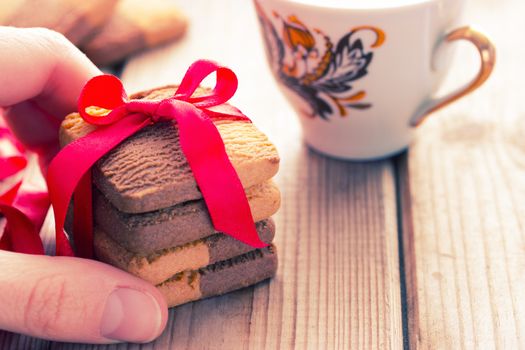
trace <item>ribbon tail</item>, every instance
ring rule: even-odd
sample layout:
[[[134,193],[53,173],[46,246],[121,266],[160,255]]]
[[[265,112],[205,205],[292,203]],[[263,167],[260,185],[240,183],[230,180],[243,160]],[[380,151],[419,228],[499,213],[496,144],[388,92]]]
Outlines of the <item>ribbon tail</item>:
[[[25,154],[21,150],[17,144],[12,135],[8,129],[2,129],[0,124],[0,180],[3,180],[18,173],[27,167],[27,160]]]
[[[6,225],[0,243],[0,249],[32,254],[44,254],[43,244],[40,238],[39,233],[49,208],[48,198],[46,194],[38,192],[36,193],[19,190],[22,182],[19,182],[8,191],[0,196],[0,212],[6,217]]]
[[[178,123],[181,147],[187,159],[208,208],[214,227],[218,231],[223,232],[244,243],[256,248],[261,248],[268,245],[259,238],[254,224],[250,207],[240,180],[227,155],[221,136],[212,121],[199,110],[190,104],[180,103],[175,106],[171,105],[175,110],[172,115],[176,117]]]
[[[74,219],[73,223],[74,241],[77,252],[79,257],[88,258],[93,258],[93,219],[92,196],[91,170],[88,170],[81,179],[73,195],[73,215]]]
[[[13,157],[0,158],[0,180],[3,180],[13,175],[18,173],[24,169],[27,165],[27,159],[23,156],[11,156]]]
[[[54,209],[57,251],[57,255],[74,255],[73,251],[64,231],[64,226],[67,210],[73,193],[84,176],[97,161],[121,142],[150,123],[149,118],[140,114],[133,114],[113,124],[98,129],[82,138],[76,140],[62,149],[52,161],[48,169],[47,183],[50,199]],[[84,217],[82,221],[92,220],[89,213],[80,213]],[[85,199],[90,202],[81,204],[91,207],[92,197]]]
[[[11,240],[10,235],[11,237],[11,233],[7,226],[6,228],[5,226],[4,231],[0,239],[0,250],[13,251]]]
[[[206,112],[207,116],[213,119],[224,119],[238,121],[242,121],[251,122],[251,120],[240,111],[240,110],[233,106],[228,104],[222,104],[220,105],[204,108],[202,109]]]
[[[33,192],[21,190],[15,200],[14,206],[22,212],[33,224],[38,233],[40,231],[43,225],[46,216],[50,206],[49,198],[46,192]]]
[[[26,215],[21,211],[13,206],[4,204],[0,204],[0,212],[2,212],[7,221],[6,228],[3,234],[8,236],[6,238],[2,237],[3,244],[10,244],[10,250],[22,253],[33,254],[44,254],[43,245],[36,227]],[[16,231],[16,235],[12,233]]]
[[[21,180],[13,186],[4,193],[0,195],[0,204],[5,204],[10,205],[14,202],[20,188],[22,184]]]

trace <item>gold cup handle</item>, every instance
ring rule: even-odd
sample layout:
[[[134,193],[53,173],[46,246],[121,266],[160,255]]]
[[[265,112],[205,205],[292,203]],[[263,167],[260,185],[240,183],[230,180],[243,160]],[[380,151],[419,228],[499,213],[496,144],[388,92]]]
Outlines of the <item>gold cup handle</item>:
[[[418,113],[410,122],[411,126],[417,126],[421,123],[433,112],[446,106],[473,91],[483,84],[491,74],[495,65],[496,57],[495,47],[485,35],[469,27],[462,27],[453,31],[446,36],[445,42],[450,42],[458,40],[466,40],[470,42],[476,47],[479,52],[481,60],[481,67],[476,77],[464,86],[456,90],[451,93],[439,98],[435,98],[425,103],[423,110]]]

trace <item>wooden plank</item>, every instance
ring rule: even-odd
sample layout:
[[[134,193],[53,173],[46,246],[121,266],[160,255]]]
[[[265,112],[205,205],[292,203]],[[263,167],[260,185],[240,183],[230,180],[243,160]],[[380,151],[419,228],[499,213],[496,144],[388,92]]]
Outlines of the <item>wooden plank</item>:
[[[269,283],[222,297],[187,305],[172,311],[173,320],[165,334],[171,334],[170,344],[177,348],[325,348],[398,348],[402,345],[395,197],[392,163],[388,161],[363,164],[348,163],[327,159],[306,150],[300,140],[299,128],[292,111],[277,90],[265,62],[253,9],[247,1],[213,2],[199,1],[181,5],[191,18],[191,28],[187,41],[149,53],[130,62],[123,72],[125,83],[135,89],[177,81],[193,60],[202,57],[215,59],[233,68],[239,76],[240,88],[234,99],[235,104],[251,116],[255,123],[271,136],[281,152],[282,166],[277,181],[283,193],[283,207],[276,217],[277,231],[276,243],[278,248],[280,265],[277,277]]]
[[[525,26],[520,14],[525,11],[525,4],[520,0],[492,1],[471,2],[467,12],[474,23],[480,23],[495,41],[498,51],[498,62],[493,78],[479,91],[433,117],[418,130],[417,137],[409,153],[408,160],[401,163],[400,185],[403,195],[405,265],[408,297],[410,343],[412,348],[431,349],[487,348],[516,349],[525,347],[525,301],[522,296],[525,285],[525,168],[525,104],[522,85],[525,75],[523,68],[524,47],[515,43],[517,33],[525,33]],[[447,83],[448,87],[455,86],[472,74],[478,59],[469,56],[466,50],[459,53],[455,67]]]
[[[402,347],[401,312],[398,255],[395,188],[393,164],[390,160],[366,163],[352,163],[328,159],[307,150],[301,141],[299,126],[292,110],[279,92],[267,68],[251,2],[245,0],[227,1],[197,1],[187,2],[180,0],[179,4],[190,17],[190,31],[183,41],[136,57],[125,68],[122,75],[127,88],[131,91],[179,81],[188,65],[194,60],[202,57],[215,59],[233,68],[239,76],[240,86],[233,102],[252,118],[257,125],[275,141],[281,154],[282,167],[276,180],[282,191],[282,208],[275,218],[277,227],[276,242],[280,262],[277,276],[271,281],[223,296],[193,303],[172,309],[166,331],[155,341],[139,348],[144,349],[278,349],[338,349],[398,349]],[[139,349],[138,345],[127,344],[99,346],[52,343],[40,343],[53,349]],[[22,337],[12,336],[6,348],[14,350]]]

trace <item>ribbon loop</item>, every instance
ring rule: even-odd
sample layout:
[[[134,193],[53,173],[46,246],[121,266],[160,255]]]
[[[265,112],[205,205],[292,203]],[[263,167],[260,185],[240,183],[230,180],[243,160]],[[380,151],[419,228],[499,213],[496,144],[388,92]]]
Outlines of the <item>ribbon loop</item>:
[[[79,113],[86,122],[96,125],[107,125],[112,124],[121,119],[126,115],[126,110],[125,106],[127,98],[125,91],[121,82],[117,77],[110,75],[100,75],[89,80],[81,92],[78,102],[78,109]],[[101,115],[91,114],[90,108],[96,107],[103,108],[109,112],[105,115]]]
[[[238,85],[238,81],[234,72],[230,68],[219,66],[214,62],[206,60],[199,60],[190,66],[185,76],[175,94],[175,98],[181,100],[189,102],[199,108],[206,108],[223,104],[227,102],[234,95]],[[205,78],[216,71],[216,84],[211,93],[203,96],[195,97],[191,97],[197,88]]]

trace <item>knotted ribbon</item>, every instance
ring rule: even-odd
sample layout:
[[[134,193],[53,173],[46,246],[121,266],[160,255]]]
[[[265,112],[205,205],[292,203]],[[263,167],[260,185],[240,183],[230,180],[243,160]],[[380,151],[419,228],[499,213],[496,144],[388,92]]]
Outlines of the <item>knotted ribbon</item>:
[[[158,101],[142,100],[129,100],[119,79],[110,75],[96,76],[87,83],[81,93],[78,103],[79,113],[86,122],[98,126],[95,131],[69,144],[60,151],[50,164],[47,177],[48,189],[55,216],[57,255],[75,255],[63,230],[66,213],[71,198],[74,194],[74,234],[78,256],[91,257],[93,253],[92,201],[90,168],[101,158],[120,143],[146,126],[165,121],[175,122],[178,126],[180,145],[202,194],[216,230],[227,234],[242,242],[257,248],[267,246],[258,236],[245,193],[239,178],[226,153],[224,143],[212,120],[223,119],[251,122],[239,109],[225,103],[234,95],[237,88],[237,78],[233,71],[210,61],[200,60],[191,65],[173,97]],[[216,72],[216,86],[208,95],[193,97],[195,90],[206,77]],[[111,111],[104,116],[90,114],[91,107],[98,107]]]

